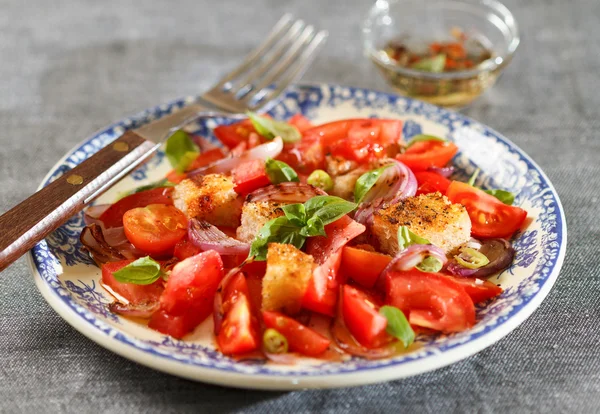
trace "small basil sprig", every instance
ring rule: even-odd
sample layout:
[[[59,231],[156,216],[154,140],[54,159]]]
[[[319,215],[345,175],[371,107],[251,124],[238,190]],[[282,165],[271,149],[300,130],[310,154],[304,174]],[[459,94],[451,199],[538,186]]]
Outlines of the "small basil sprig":
[[[200,152],[199,148],[185,131],[179,130],[168,138],[166,144],[165,153],[170,163],[177,172],[181,173],[196,159]]]
[[[114,278],[118,281],[124,283],[131,283],[139,285],[148,285],[154,283],[161,275],[160,264],[148,256],[146,257],[140,258],[113,273]]]
[[[379,178],[387,168],[391,168],[392,164],[390,164],[374,170],[369,171],[360,176],[357,181],[355,185],[354,194],[354,199],[357,204],[361,203],[367,194],[373,187],[376,183]]]
[[[446,54],[440,54],[430,58],[425,58],[418,61],[411,66],[411,68],[423,71],[436,73],[443,72],[445,67],[446,59]]]
[[[249,255],[258,261],[265,261],[269,243],[278,243],[291,244],[300,249],[304,245],[306,238],[316,236],[327,236],[323,227],[337,220],[355,209],[358,205],[334,196],[315,196],[303,204],[292,204],[281,207],[285,215],[272,220],[263,225],[252,244]]]
[[[482,190],[482,191],[493,196],[503,203],[507,205],[513,205],[515,198],[515,194],[511,192],[504,190],[498,189]],[[478,188],[474,185],[477,178],[480,172],[480,168],[477,168],[467,182],[471,186]]]
[[[253,126],[260,135],[267,139],[273,139],[277,136],[281,137],[282,140],[287,143],[293,143],[299,141],[302,137],[301,133],[295,126],[282,121],[278,121],[273,119],[262,116],[252,112],[246,112]]]
[[[398,339],[403,343],[405,348],[407,348],[414,342],[415,334],[407,319],[401,310],[395,307],[386,305],[380,308],[380,312],[387,320],[386,332],[392,336]]]
[[[297,174],[289,165],[284,162],[268,158],[265,162],[265,169],[268,177],[272,184],[278,184],[284,182],[300,182]]]
[[[417,235],[411,231],[409,229],[407,226],[400,226],[397,233],[398,235],[398,242],[399,250],[401,251],[411,245],[418,244],[425,244],[423,245],[432,244],[428,240]]]
[[[447,142],[447,140],[443,138],[431,135],[421,134],[420,134],[411,138],[411,140],[407,142],[406,148],[408,148],[418,142],[430,141],[443,142]]]

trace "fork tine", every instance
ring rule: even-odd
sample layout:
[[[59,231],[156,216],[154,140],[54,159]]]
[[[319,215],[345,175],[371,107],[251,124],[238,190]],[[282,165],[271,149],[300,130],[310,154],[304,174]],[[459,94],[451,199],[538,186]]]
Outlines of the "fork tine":
[[[289,70],[290,74],[288,84],[293,80],[296,73],[300,74],[301,69],[305,66],[302,61],[310,57],[317,46],[322,42],[324,38],[322,33],[318,33],[313,37],[314,28],[309,25],[302,34],[290,48],[287,54],[270,70],[259,84],[255,87],[255,93],[249,95],[242,100],[249,105],[254,101],[261,101],[268,92],[264,89],[271,85],[277,80],[285,75]],[[302,58],[295,69],[293,65],[298,58]]]
[[[260,64],[250,70],[248,74],[240,81],[236,82],[237,87],[233,87],[229,92],[240,98],[253,89],[253,83],[262,76],[289,50],[289,46],[295,39],[298,34],[303,29],[304,23],[301,19],[294,23],[275,46],[273,47],[274,49],[268,59],[265,57]],[[265,55],[268,53],[265,50]]]
[[[222,78],[219,81],[212,89],[221,89],[226,84],[239,76],[245,72],[257,62],[263,55],[267,51],[277,42],[284,31],[288,29],[289,24],[292,19],[292,14],[285,14],[276,24],[261,45],[252,50],[250,53],[241,64]]]

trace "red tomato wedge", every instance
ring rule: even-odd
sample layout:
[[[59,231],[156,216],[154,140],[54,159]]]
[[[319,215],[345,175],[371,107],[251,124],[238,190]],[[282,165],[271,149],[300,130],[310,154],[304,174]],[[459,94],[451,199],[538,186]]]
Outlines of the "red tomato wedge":
[[[151,204],[160,204],[173,205],[172,195],[173,189],[172,187],[167,187],[165,188],[158,188],[144,191],[127,196],[111,205],[99,218],[107,228],[123,226],[123,216],[127,211],[135,208],[144,207]]]
[[[123,217],[124,231],[127,238],[135,247],[147,253],[155,255],[167,254],[173,251],[174,246],[187,235],[187,218],[182,212],[173,206],[160,204],[151,204],[145,207],[137,208],[127,211]]]
[[[129,301],[133,305],[148,304],[158,301],[164,289],[162,278],[153,283],[148,285],[141,285],[130,283],[119,282],[114,278],[113,274],[117,271],[133,262],[135,260],[125,260],[117,262],[110,262],[102,265],[102,283],[110,287],[113,291]]]
[[[426,141],[417,142],[412,145],[402,154],[395,157],[414,171],[424,171],[433,166],[438,167],[445,167],[458,151],[458,147],[454,144],[450,142]]]
[[[439,192],[444,195],[446,192],[451,182],[450,180],[441,175],[434,172],[426,171],[422,171],[420,172],[416,172],[415,175],[418,184],[418,188],[416,194],[417,195]]]
[[[310,122],[310,120],[303,116],[303,115],[299,113],[292,116],[288,122],[290,124],[296,126],[297,129],[302,133],[311,128],[315,126]]]
[[[316,357],[324,353],[328,348],[331,341],[312,329],[303,325],[295,320],[278,312],[264,311],[262,315],[266,327],[274,329],[286,337],[290,351],[295,352],[312,357]]]
[[[217,343],[222,353],[230,355],[246,353],[255,350],[259,347],[258,322],[256,318],[252,313],[253,310],[250,301],[250,296],[248,286],[244,274],[240,272],[231,279],[225,288],[223,294],[223,307],[224,315],[222,325],[217,338]]]
[[[454,332],[460,332],[473,326],[475,322],[475,311],[473,302],[462,286],[447,277],[439,274],[422,272],[416,269],[403,272],[392,272],[388,274],[386,282],[386,303],[396,307],[403,311],[411,324],[447,333]]]
[[[242,163],[232,171],[233,180],[235,184],[234,190],[239,194],[246,195],[258,189],[271,184],[266,172],[265,165],[265,161],[261,160],[253,160]]]
[[[464,277],[455,277],[448,275],[444,275],[446,276],[461,286],[470,297],[475,304],[486,301],[499,295],[503,292],[503,289],[490,281],[476,278]]]
[[[335,316],[335,311],[339,286],[338,273],[342,257],[342,248],[351,240],[365,231],[365,226],[353,220],[347,216],[343,217],[324,227],[328,237],[319,236],[310,238],[306,244],[306,251],[313,256],[317,265],[302,301],[302,307],[331,316]]]
[[[181,240],[175,245],[173,255],[180,260],[184,260],[201,252],[201,249],[196,246],[186,237]]]
[[[152,317],[149,323],[149,327],[158,331],[172,336],[176,338],[181,338],[206,319],[212,312],[215,293],[223,276],[223,265],[219,254],[214,251],[207,251],[184,260],[175,265],[170,275],[163,293],[160,298],[160,309]]]
[[[213,132],[218,139],[226,146],[231,149],[235,148],[239,144],[246,141],[252,132],[256,133],[256,131],[249,119],[229,125],[221,125],[216,127]]]
[[[188,167],[185,171],[191,171],[208,165],[224,158],[225,154],[221,148],[214,148],[200,154]]]
[[[323,169],[325,162],[325,150],[319,138],[304,139],[294,144],[285,144],[283,151],[276,159],[284,162],[291,166],[298,173],[305,174],[309,174],[316,169]]]
[[[468,184],[456,181],[452,181],[447,191],[446,195],[452,202],[462,204],[466,209],[471,220],[472,226],[471,232],[474,236],[487,238],[496,237],[510,237],[520,228],[527,216],[527,212],[519,207],[506,205],[493,196],[488,194],[483,191]]]
[[[340,269],[344,275],[350,278],[362,286],[368,288],[373,288],[379,276],[392,259],[392,257],[381,253],[365,250],[349,246],[344,246],[342,256],[341,265]]]
[[[363,346],[371,349],[380,347],[390,342],[393,338],[386,334],[387,320],[383,315],[379,313],[379,306],[377,306],[374,299],[365,293],[346,284],[342,290],[342,315],[346,326],[355,339]]]

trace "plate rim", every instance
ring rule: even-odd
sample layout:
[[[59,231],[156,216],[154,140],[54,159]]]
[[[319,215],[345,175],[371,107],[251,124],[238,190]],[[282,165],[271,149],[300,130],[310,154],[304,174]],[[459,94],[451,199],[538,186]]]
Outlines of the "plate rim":
[[[545,279],[541,287],[527,303],[508,319],[483,335],[451,349],[444,351],[444,359],[440,362],[439,358],[425,358],[403,362],[401,368],[397,365],[367,368],[363,370],[375,375],[363,375],[363,371],[303,376],[261,374],[252,374],[250,383],[248,374],[223,370],[218,368],[193,365],[151,354],[129,344],[124,343],[98,329],[81,315],[73,311],[45,281],[36,267],[32,249],[26,257],[36,286],[46,301],[66,322],[83,335],[105,348],[121,356],[145,366],[180,377],[212,384],[251,389],[274,390],[288,390],[312,388],[334,388],[364,385],[409,377],[442,368],[471,356],[501,340],[533,314],[547,296],[554,285],[562,267],[566,253],[567,239],[567,230],[565,213],[559,196],[553,184],[537,163],[524,151],[509,139],[495,130],[463,114],[459,114],[460,117],[485,128],[503,140],[529,162],[545,181],[555,199],[559,214],[561,225],[557,230],[561,235],[561,245],[552,271]],[[99,129],[75,145],[51,167],[38,186],[38,190],[42,188],[59,166],[81,147],[104,131],[121,126],[125,120],[139,119],[164,107],[172,108],[179,104],[187,105],[196,98],[186,96],[127,115],[116,121]],[[330,83],[314,82],[302,82],[291,87],[292,89],[313,88],[338,88],[371,92],[435,107],[412,98],[378,90]]]

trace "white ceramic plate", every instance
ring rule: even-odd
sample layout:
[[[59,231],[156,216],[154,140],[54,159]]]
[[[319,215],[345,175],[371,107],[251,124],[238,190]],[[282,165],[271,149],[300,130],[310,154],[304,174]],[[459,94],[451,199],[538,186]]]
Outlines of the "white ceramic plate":
[[[309,359],[293,366],[284,366],[256,361],[237,362],[216,352],[212,339],[210,318],[183,341],[170,338],[108,311],[107,304],[112,300],[99,284],[100,271],[80,249],[79,235],[83,225],[83,214],[78,214],[32,250],[30,263],[36,284],[46,300],[73,327],[94,341],[120,355],[150,367],[190,379],[229,386],[262,389],[328,388],[359,385],[407,377],[445,366],[474,354],[497,341],[514,329],[534,311],[548,293],[557,277],[565,255],[566,231],[564,214],[557,194],[546,176],[526,154],[498,133],[462,115],[410,99],[368,90],[330,85],[301,86],[288,92],[279,104],[269,112],[275,118],[286,119],[299,111],[317,123],[339,119],[358,117],[398,118],[404,120],[404,137],[424,133],[447,137],[459,146],[460,151],[453,161],[459,178],[466,179],[478,166],[482,170],[480,186],[504,189],[518,193],[515,204],[527,209],[531,220],[527,227],[515,237],[514,244],[517,254],[513,265],[494,280],[505,289],[501,296],[484,306],[477,306],[477,323],[471,330],[457,334],[418,338],[419,346],[413,352],[386,360],[372,361],[356,358],[343,362],[326,362]],[[192,101],[188,98],[154,108],[110,126],[86,140],[70,152],[54,166],[41,185],[46,185],[93,154],[130,128],[135,128],[171,112]],[[156,157],[104,194],[97,202],[113,202],[119,192],[161,179],[170,167],[160,152]],[[212,138],[211,129],[223,120],[214,119],[196,125],[196,133]]]

